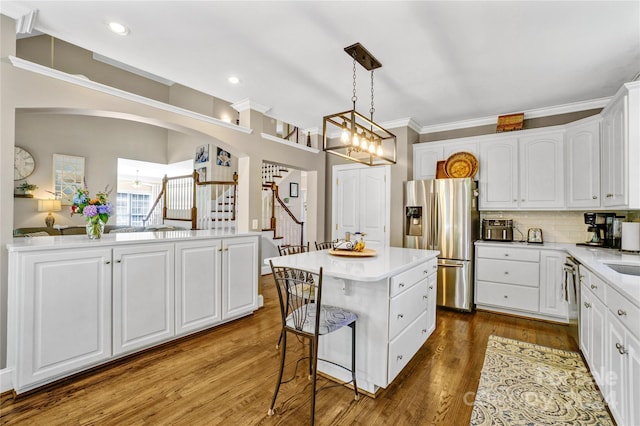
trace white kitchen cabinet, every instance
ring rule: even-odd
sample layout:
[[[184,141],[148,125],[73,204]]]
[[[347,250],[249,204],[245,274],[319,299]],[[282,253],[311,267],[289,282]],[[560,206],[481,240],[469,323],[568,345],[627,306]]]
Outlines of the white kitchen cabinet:
[[[585,119],[568,125],[565,134],[565,152],[566,204],[567,208],[596,208],[600,206],[600,117]]]
[[[566,252],[562,251],[546,250],[540,250],[540,293],[539,312],[543,314],[556,317],[561,318],[565,321],[569,320],[568,302],[565,295],[563,269],[566,258]]]
[[[580,333],[580,347],[592,373],[597,383],[604,389],[604,385],[606,377],[605,338],[607,308],[604,304],[589,287],[588,278],[582,281],[581,289],[579,335]]]
[[[516,138],[499,137],[491,140],[484,140],[479,144],[480,152],[480,168],[479,209],[486,210],[514,209],[518,207],[518,142]]]
[[[19,360],[16,366],[16,388],[27,389],[97,364],[111,357],[111,251],[108,247],[92,249],[36,252],[24,255],[19,262],[19,274],[10,273],[10,282],[20,281],[20,286],[16,288],[17,310],[11,317],[17,320],[16,336],[18,348],[16,356]]]
[[[609,407],[617,423],[621,425],[633,425],[640,424],[640,382],[640,342],[627,327],[622,324],[617,313],[612,311],[610,305],[607,320],[607,365],[608,377],[606,381],[607,385],[605,396]]]
[[[176,335],[181,335],[211,326],[222,321],[221,307],[222,303],[221,288],[222,275],[221,258],[222,240],[202,240],[176,243],[175,250],[176,261],[175,265],[175,303]],[[252,268],[247,265],[246,269],[251,272]]]
[[[601,189],[602,207],[617,207],[640,208],[640,157],[640,82],[626,83],[618,92],[602,112]]]
[[[430,179],[436,179],[436,167],[438,161],[444,161],[452,155],[458,152],[468,152],[473,154],[478,158],[478,143],[474,140],[463,139],[459,140],[452,140],[414,144],[414,153],[413,176],[413,180]]]
[[[524,209],[555,208],[563,208],[565,204],[564,195],[564,167],[563,162],[564,154],[563,131],[552,131],[519,138],[519,192],[520,202],[519,207]]]
[[[174,245],[155,243],[114,247],[113,252],[114,265],[113,272],[113,351],[115,355],[134,351],[173,338],[175,329],[174,309]]]
[[[247,314],[257,309],[258,303],[257,299],[258,293],[258,278],[259,274],[258,243],[256,237],[240,237],[231,239],[226,239],[222,241],[221,263],[222,267],[222,319],[224,320]]]

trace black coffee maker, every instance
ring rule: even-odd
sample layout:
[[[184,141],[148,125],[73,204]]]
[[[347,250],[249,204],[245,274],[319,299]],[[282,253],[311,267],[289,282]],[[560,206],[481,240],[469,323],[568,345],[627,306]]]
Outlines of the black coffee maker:
[[[588,212],[584,214],[584,222],[588,225],[588,229],[587,229],[591,236],[590,240],[583,243],[578,243],[578,245],[596,246],[603,247],[615,247],[614,234],[614,222],[616,217],[616,213],[602,213]]]

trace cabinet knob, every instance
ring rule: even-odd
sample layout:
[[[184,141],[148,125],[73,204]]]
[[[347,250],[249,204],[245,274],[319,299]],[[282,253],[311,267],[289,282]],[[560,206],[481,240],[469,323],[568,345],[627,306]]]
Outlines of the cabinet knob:
[[[509,273],[510,272],[506,271],[505,270],[504,275],[509,275]]]
[[[123,260],[120,259],[116,260],[116,263],[121,263],[122,261]]]
[[[625,316],[627,314],[626,311],[622,310],[623,309],[618,309],[617,314],[620,316]]]
[[[403,288],[405,285],[405,284],[401,282],[400,284],[399,282],[399,287]]]
[[[613,196],[613,194],[606,194],[606,198],[612,198]]]
[[[423,274],[426,274],[424,275],[428,274],[428,271],[427,270],[423,270]]]
[[[504,255],[505,257],[509,257],[509,253],[505,253]]]
[[[508,295],[504,295],[504,297],[503,295],[504,299],[508,299]]]
[[[584,306],[587,308],[590,308],[591,306],[591,304],[587,302],[584,302]]]
[[[592,195],[592,199],[594,199],[594,200],[598,198],[598,197],[594,195],[593,197]]]
[[[396,316],[398,317],[396,318],[401,319],[405,316],[401,313]]]
[[[422,333],[425,334],[427,333],[427,329],[422,329]]]
[[[430,288],[428,289],[433,290],[434,287],[432,285],[428,287]]]
[[[628,352],[621,343],[616,343],[616,345],[615,345],[618,351],[621,355],[624,355],[628,353]]]
[[[106,261],[105,264],[109,265],[110,263],[111,265],[111,261]]]
[[[513,202],[517,202],[517,199],[513,199]]]
[[[593,284],[592,284],[590,285],[591,289],[596,289],[599,287]]]
[[[426,299],[424,300],[428,299],[428,296],[427,295],[423,295],[423,299]]]
[[[403,356],[402,355],[398,355],[397,358],[397,360],[402,360],[403,358]]]

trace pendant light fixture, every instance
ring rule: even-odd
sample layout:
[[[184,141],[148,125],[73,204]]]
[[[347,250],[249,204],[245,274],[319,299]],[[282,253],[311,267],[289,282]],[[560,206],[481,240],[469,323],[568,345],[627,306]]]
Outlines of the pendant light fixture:
[[[396,136],[373,121],[374,107],[374,69],[380,68],[382,64],[365,49],[359,42],[344,49],[347,54],[353,59],[353,91],[352,102],[353,109],[323,117],[323,149],[328,152],[350,160],[371,166],[396,163],[397,149],[397,143]],[[371,73],[371,96],[370,119],[356,111],[356,61]]]

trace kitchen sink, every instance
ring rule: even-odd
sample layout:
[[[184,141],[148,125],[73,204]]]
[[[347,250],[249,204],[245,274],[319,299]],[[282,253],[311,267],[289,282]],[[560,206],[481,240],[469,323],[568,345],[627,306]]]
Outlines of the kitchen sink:
[[[605,263],[605,265],[617,272],[623,274],[627,275],[640,276],[640,264],[633,264],[611,263]]]

